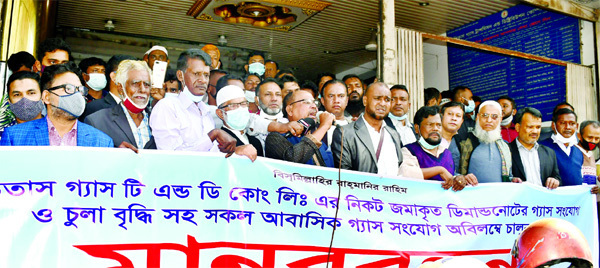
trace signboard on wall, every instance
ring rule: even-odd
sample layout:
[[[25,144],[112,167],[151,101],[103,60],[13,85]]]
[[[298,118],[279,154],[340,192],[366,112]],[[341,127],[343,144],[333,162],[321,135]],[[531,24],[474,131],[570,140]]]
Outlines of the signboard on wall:
[[[484,100],[495,99],[503,95],[507,95],[515,99],[518,109],[525,107],[535,107],[542,112],[544,121],[550,120],[553,107],[557,104],[566,100],[566,82],[565,67],[491,53],[448,44],[448,53],[450,88],[462,85],[471,88],[474,95],[480,96]],[[576,63],[581,63],[580,48],[580,36],[578,19],[526,5],[518,5],[447,32],[447,36],[465,40]]]

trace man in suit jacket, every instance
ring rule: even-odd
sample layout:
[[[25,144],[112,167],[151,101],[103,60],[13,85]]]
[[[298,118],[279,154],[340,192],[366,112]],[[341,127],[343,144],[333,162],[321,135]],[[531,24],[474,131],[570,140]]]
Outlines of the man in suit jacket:
[[[342,154],[341,159],[341,168],[366,172],[375,173],[388,176],[397,176],[402,159],[401,147],[402,147],[401,139],[396,131],[384,123],[384,118],[389,114],[391,103],[391,94],[390,90],[386,84],[379,82],[370,85],[367,89],[362,99],[365,107],[365,111],[357,120],[350,124],[335,129],[333,136],[333,141],[331,147],[336,167],[340,167],[340,154]],[[342,131],[343,133],[343,155],[342,152]]]
[[[515,120],[515,129],[519,136],[509,144],[512,157],[512,170],[514,178],[518,178],[523,181],[553,189],[557,187],[561,184],[561,179],[554,150],[537,143],[541,130],[542,115],[538,109],[527,107],[517,112]]]
[[[121,102],[121,100],[116,82],[114,81],[116,73],[118,66],[122,61],[127,60],[135,60],[135,57],[127,55],[115,55],[108,60],[107,67],[110,72],[108,75],[108,86],[109,92],[104,97],[100,99],[94,100],[86,104],[84,112],[79,118],[79,122],[84,122],[85,118],[90,115],[100,110],[113,107],[114,106]]]
[[[87,117],[85,122],[97,128],[110,136],[113,140],[115,146],[142,148],[147,149],[156,149],[156,145],[152,139],[151,132],[148,121],[148,115],[144,109],[148,105],[150,96],[151,72],[146,62],[142,61],[124,60],[119,66],[115,76],[115,81],[118,86],[119,94],[126,97],[123,102],[111,108],[101,110]]]
[[[87,90],[81,83],[81,74],[74,62],[46,67],[41,77],[42,99],[46,106],[48,113],[47,117],[24,123],[8,128],[4,132],[0,141],[0,145],[7,146],[78,146],[101,147],[113,147],[112,140],[104,133],[86,124],[77,121],[77,117],[82,114],[85,104],[84,94]]]

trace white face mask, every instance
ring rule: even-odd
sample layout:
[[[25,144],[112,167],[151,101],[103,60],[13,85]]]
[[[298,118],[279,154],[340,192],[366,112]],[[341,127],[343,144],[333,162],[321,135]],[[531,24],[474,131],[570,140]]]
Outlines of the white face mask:
[[[167,92],[166,94],[165,92],[165,97],[170,97],[168,98],[177,97],[180,95],[177,93],[173,93]]]
[[[468,104],[469,105],[465,106],[465,113],[470,113],[474,111],[475,109],[475,102],[472,100],[467,100]]]
[[[440,142],[434,145],[430,144],[421,136],[418,141],[420,145],[424,148],[428,150],[432,150],[436,148],[440,145]]]
[[[89,87],[93,90],[95,91],[99,91],[103,90],[106,86],[107,84],[107,80],[105,75],[104,74],[96,73],[90,73],[89,76],[89,81],[86,82]]]
[[[574,145],[578,143],[578,141],[576,133],[570,136],[572,137],[567,138],[563,136],[557,131],[556,130],[556,134],[553,135],[553,138],[557,141],[563,144],[567,144]]]
[[[204,100],[204,98],[207,98],[207,94],[205,94],[201,96],[197,96],[192,94],[187,87],[188,86],[184,86],[184,88],[181,94],[184,94],[194,102],[198,103]]]
[[[513,119],[513,117],[511,114],[510,116],[506,118],[501,121],[501,126],[506,126],[511,124]]]
[[[255,102],[255,93],[254,91],[246,90],[245,93],[245,97],[248,102],[253,103]]]

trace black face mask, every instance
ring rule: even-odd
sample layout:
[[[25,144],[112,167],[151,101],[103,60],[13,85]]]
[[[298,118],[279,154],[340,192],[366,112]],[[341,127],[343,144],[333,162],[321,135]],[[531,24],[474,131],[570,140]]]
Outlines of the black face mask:
[[[580,143],[580,144],[585,150],[590,151],[594,150],[598,145],[598,143],[593,143],[586,141],[582,136]]]

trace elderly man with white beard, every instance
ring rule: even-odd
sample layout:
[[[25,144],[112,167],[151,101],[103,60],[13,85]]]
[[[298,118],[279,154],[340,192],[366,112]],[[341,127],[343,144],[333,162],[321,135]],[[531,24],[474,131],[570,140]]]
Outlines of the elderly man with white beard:
[[[480,106],[476,119],[475,130],[464,139],[457,141],[460,152],[459,173],[464,175],[467,182],[472,185],[476,185],[479,182],[483,183],[494,182],[512,182],[512,161],[509,146],[503,140],[501,134],[500,123],[502,119],[502,109],[499,103],[495,101],[485,101]]]

